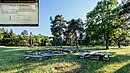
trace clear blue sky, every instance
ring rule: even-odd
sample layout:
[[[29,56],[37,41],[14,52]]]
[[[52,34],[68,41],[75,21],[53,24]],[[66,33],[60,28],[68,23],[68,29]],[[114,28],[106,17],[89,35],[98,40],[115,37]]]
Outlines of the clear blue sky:
[[[98,1],[102,1],[100,0],[39,0],[39,27],[3,27],[10,30],[10,29],[14,29],[13,30],[16,34],[20,34],[23,30],[26,30],[30,32],[33,32],[33,34],[37,34],[39,33],[44,35],[51,36],[50,26],[51,24],[50,25],[50,21],[49,19],[51,15],[53,18],[58,14],[59,14],[63,15],[66,20],[70,20],[74,18],[76,18],[74,19],[80,18],[84,21],[85,21],[87,12],[91,11],[96,5]]]

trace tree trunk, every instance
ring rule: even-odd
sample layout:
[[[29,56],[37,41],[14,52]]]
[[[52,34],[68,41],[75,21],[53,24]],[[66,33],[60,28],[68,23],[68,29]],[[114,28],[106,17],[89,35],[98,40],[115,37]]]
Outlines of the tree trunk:
[[[76,46],[78,50],[78,39],[77,34],[78,33],[74,32],[75,40]]]
[[[73,49],[74,48],[74,44],[75,40],[74,37],[72,37],[71,41],[71,45]]]
[[[109,49],[109,32],[106,36],[106,50]]]
[[[62,39],[60,42],[60,48],[62,48]]]
[[[60,37],[60,48],[62,48],[62,37]]]
[[[95,47],[94,43],[93,42],[92,47]]]
[[[80,41],[81,46],[82,48],[82,38]]]
[[[58,38],[56,37],[54,37],[54,44],[56,49],[57,47],[58,43],[57,45]]]
[[[32,36],[30,36],[30,47],[32,47]]]
[[[121,48],[120,41],[118,41],[118,48]]]
[[[113,41],[109,40],[109,46],[112,46],[112,42]]]
[[[76,44],[78,50],[78,40],[76,36]]]
[[[95,39],[92,44],[92,47],[95,47]]]
[[[82,48],[82,43],[83,33],[80,33],[80,45]]]
[[[106,41],[106,49],[109,49],[109,42],[107,38]]]

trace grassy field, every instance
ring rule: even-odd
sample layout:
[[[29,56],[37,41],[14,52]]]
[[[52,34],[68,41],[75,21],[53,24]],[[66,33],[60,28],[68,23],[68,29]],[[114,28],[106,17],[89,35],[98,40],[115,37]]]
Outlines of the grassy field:
[[[103,50],[101,49],[105,47],[84,47],[80,49],[85,50],[100,51],[105,52],[110,54],[110,61],[104,61],[92,60],[85,58],[87,59],[81,59],[76,57],[76,53],[66,55],[66,56],[53,57],[49,58],[43,58],[45,59],[38,61],[40,60],[35,59],[23,60],[21,59],[22,53],[21,54],[20,50],[25,50],[30,48],[22,47],[0,47],[0,73],[130,73],[130,47],[124,47],[120,49],[115,47],[111,47],[111,49],[107,50]],[[40,47],[36,49],[54,48],[52,47]],[[69,47],[64,47],[67,48]]]

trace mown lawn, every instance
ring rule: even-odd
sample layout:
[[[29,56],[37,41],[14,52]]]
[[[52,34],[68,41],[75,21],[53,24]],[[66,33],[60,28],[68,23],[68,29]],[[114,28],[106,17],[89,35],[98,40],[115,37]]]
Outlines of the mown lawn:
[[[76,55],[77,53],[70,54],[65,56],[54,57],[48,58],[43,58],[45,59],[38,61],[40,60],[35,59],[23,60],[21,59],[22,53],[21,54],[20,50],[25,50],[30,48],[22,47],[24,48],[18,47],[0,47],[0,73],[58,73],[56,72],[61,73],[130,73],[130,47],[124,47],[120,49],[115,47],[111,47],[111,49],[107,50],[101,50],[105,47],[84,47],[80,49],[85,50],[100,51],[105,52],[110,54],[110,61],[104,61],[92,60],[85,58],[87,59],[81,59],[76,57]],[[37,48],[37,49],[54,48],[52,47],[39,47],[41,48]],[[64,48],[68,48],[70,47],[66,47]]]

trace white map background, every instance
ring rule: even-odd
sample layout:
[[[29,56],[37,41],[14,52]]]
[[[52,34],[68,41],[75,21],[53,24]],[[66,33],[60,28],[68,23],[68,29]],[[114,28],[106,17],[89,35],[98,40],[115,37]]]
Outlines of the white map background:
[[[38,24],[38,4],[36,3],[31,4],[33,3],[1,3],[0,6],[0,24]]]

